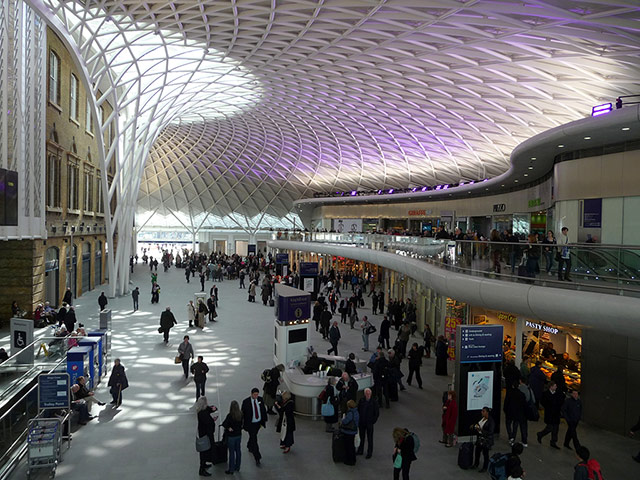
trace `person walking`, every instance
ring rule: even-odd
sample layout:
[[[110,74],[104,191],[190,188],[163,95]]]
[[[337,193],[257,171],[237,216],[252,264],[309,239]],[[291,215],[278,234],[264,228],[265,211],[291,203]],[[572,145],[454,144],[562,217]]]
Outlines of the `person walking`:
[[[111,404],[116,406],[113,408],[118,408],[122,402],[122,391],[129,386],[127,377],[125,372],[125,368],[121,363],[120,359],[116,357],[108,384],[112,398]]]
[[[285,367],[282,363],[268,370],[266,377],[264,371],[262,378],[264,382],[263,387],[264,404],[265,404],[267,410],[267,414],[275,415],[276,413],[273,409],[276,401],[277,393],[281,380],[281,373],[285,371]]]
[[[458,414],[458,410],[455,391],[449,390],[447,393],[447,399],[443,405],[442,422],[443,438],[441,442],[447,447],[453,447],[453,442]]]
[[[406,357],[408,341],[409,341],[411,334],[411,328],[408,322],[404,321],[399,331],[398,336],[398,346],[393,348],[397,349],[396,353],[401,359]]]
[[[369,351],[369,335],[375,332],[375,328],[369,321],[367,316],[364,316],[361,325],[363,344],[362,351]]]
[[[180,357],[184,373],[185,379],[188,378],[189,372],[189,363],[194,357],[194,351],[192,346],[189,341],[189,336],[185,335],[183,338],[183,342],[178,346],[178,356]]]
[[[390,347],[390,332],[391,324],[389,320],[387,315],[384,315],[383,320],[380,326],[380,333],[378,339],[379,345],[383,348],[388,350]]]
[[[320,323],[320,331],[322,335],[323,339],[328,339],[328,335],[331,323],[332,317],[330,310],[327,305],[323,305],[323,310],[321,314]]]
[[[356,453],[356,455],[362,455],[364,452],[365,439],[366,437],[367,447],[366,459],[370,459],[372,457],[373,449],[373,444],[374,426],[378,419],[379,415],[379,407],[377,402],[372,397],[372,390],[369,388],[365,388],[364,393],[364,397],[358,402],[359,424],[359,430],[360,444]]]
[[[407,429],[398,427],[393,428],[392,436],[395,443],[392,458],[394,462],[394,468],[393,472],[394,480],[400,480],[400,473],[402,473],[402,480],[409,480],[409,476],[411,463],[417,459],[414,452],[415,444],[413,437]]]
[[[224,430],[227,443],[228,455],[228,467],[224,474],[232,474],[240,471],[241,461],[241,444],[243,420],[243,416],[237,401],[233,400],[230,405],[230,409],[222,424]]]
[[[355,437],[358,433],[359,415],[355,400],[349,400],[347,403],[347,411],[340,425],[340,431],[344,437],[344,445],[345,451],[344,464],[354,466],[356,463]]]
[[[205,386],[207,378],[206,376],[209,371],[207,364],[203,362],[203,356],[197,356],[197,362],[192,364],[190,370],[194,377],[194,381],[196,388],[196,400],[201,396],[205,396]]]
[[[290,452],[291,447],[294,443],[294,432],[296,428],[294,412],[294,402],[291,394],[288,390],[282,393],[282,398],[281,402],[276,402],[275,407],[279,417],[276,428],[276,432],[280,433],[280,448],[284,451],[281,453],[286,454]]]
[[[475,459],[472,468],[478,468],[481,453],[483,456],[483,465],[479,471],[481,473],[486,472],[489,464],[489,450],[493,445],[494,441],[495,423],[494,419],[490,416],[490,410],[488,407],[484,407],[481,411],[481,418],[478,423],[474,425],[474,429],[478,435],[475,448]]]
[[[160,320],[160,324],[159,333],[163,333],[164,339],[164,343],[168,345],[169,335],[170,330],[177,322],[173,314],[170,309],[170,307],[166,307],[166,309],[161,315]]]
[[[422,358],[423,354],[421,348],[419,348],[418,343],[413,342],[412,346],[407,355],[409,371],[407,381],[407,385],[411,385],[414,373],[418,384],[418,389],[423,389],[422,384],[422,380],[420,372],[420,368],[422,364]]]
[[[257,435],[261,427],[266,429],[267,414],[263,399],[259,394],[259,389],[254,387],[251,391],[251,395],[243,400],[242,406],[243,420],[243,428],[249,433],[249,439],[247,444],[247,448],[253,455],[257,466],[260,466],[262,457],[260,452]]]
[[[571,271],[571,261],[568,234],[568,228],[564,226],[561,230],[561,236],[557,240],[559,250],[556,258],[558,261],[558,280],[572,281],[570,277]],[[565,267],[565,271],[563,275],[563,265]]]
[[[573,445],[576,451],[581,446],[577,436],[577,426],[582,417],[582,403],[577,390],[572,389],[569,395],[565,400],[561,409],[562,418],[564,417],[568,426],[564,441],[564,447],[571,450],[570,443],[573,440]]]
[[[527,403],[525,395],[518,386],[512,385],[507,385],[503,409],[505,416],[506,428],[510,446],[515,445],[518,427],[521,427],[521,436],[523,444],[527,444],[527,421],[526,417]]]
[[[211,450],[214,444],[215,420],[212,414],[214,414],[218,409],[214,406],[209,406],[206,397],[202,396],[197,399],[195,408],[197,416],[197,430],[199,438],[208,437],[210,446],[211,447],[207,450],[199,452],[200,462],[199,475],[207,477],[212,475],[206,470],[210,466],[207,462],[211,459]]]
[[[239,273],[239,288],[242,289],[246,288],[245,285],[245,274],[244,270],[241,270]]]
[[[538,443],[542,443],[542,438],[551,432],[551,448],[560,449],[557,444],[559,426],[560,422],[561,410],[564,400],[562,393],[558,390],[555,381],[550,381],[548,390],[544,392],[541,399],[541,403],[544,408],[544,421],[546,425],[545,429],[537,433],[537,437]]]
[[[67,303],[66,304],[71,306],[73,301],[73,295],[71,290],[72,289],[68,287],[66,290],[61,303],[63,304]]]
[[[435,338],[429,325],[427,324],[425,327],[423,335],[425,356],[428,358],[432,357],[431,356],[431,345]]]
[[[132,292],[133,308],[134,312],[138,310],[139,308],[139,296],[140,292],[139,291],[139,287],[136,287]]]
[[[328,356],[333,352],[336,356],[339,355],[338,350],[338,343],[341,337],[341,335],[338,326],[338,322],[334,321],[332,326],[329,330],[329,341],[332,348],[327,351]]]
[[[101,294],[98,298],[98,302],[100,311],[103,311],[106,307],[108,303],[108,300],[104,292],[101,292]]]
[[[437,340],[435,348],[436,363],[435,370],[435,374],[442,376],[447,376],[448,345],[443,335],[439,335]]]
[[[254,303],[255,303],[256,291],[256,283],[252,281],[250,284],[248,295],[248,301]]]
[[[204,292],[205,290],[205,285],[206,275],[204,271],[201,271],[199,274],[200,281],[201,287],[201,292]]]

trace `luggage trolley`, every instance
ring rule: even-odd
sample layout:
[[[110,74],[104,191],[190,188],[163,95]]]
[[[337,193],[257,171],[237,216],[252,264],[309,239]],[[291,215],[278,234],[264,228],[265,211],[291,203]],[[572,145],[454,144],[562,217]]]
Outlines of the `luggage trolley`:
[[[48,468],[51,469],[49,478],[54,478],[58,463],[62,461],[62,423],[60,419],[56,418],[34,418],[29,423],[29,431],[27,440],[28,446],[28,463],[27,478],[31,477],[32,470]]]

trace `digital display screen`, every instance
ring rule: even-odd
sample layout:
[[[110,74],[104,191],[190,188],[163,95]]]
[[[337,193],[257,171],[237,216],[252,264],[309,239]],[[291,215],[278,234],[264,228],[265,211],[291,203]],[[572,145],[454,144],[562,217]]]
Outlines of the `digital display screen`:
[[[307,340],[307,328],[303,328],[299,329],[295,329],[289,330],[288,343],[290,344],[304,342]]]

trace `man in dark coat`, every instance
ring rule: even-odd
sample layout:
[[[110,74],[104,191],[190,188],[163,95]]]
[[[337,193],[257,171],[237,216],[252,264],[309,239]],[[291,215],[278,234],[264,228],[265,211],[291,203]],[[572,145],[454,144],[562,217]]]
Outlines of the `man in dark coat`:
[[[241,409],[243,414],[243,429],[248,432],[249,436],[247,448],[253,455],[257,466],[260,466],[261,456],[258,443],[257,435],[261,427],[266,428],[267,416],[267,412],[264,403],[263,398],[259,396],[259,389],[254,387],[251,391],[251,396],[243,400]]]
[[[103,311],[107,305],[108,303],[107,297],[106,297],[104,292],[102,292],[100,296],[98,298],[98,302],[100,309],[100,311]]]
[[[543,393],[541,403],[544,408],[544,421],[546,425],[545,429],[537,434],[538,443],[542,443],[542,438],[549,433],[552,433],[551,446],[556,449],[560,449],[557,445],[558,433],[561,414],[561,409],[564,402],[564,396],[559,390],[555,382],[551,381],[549,385],[549,389]]]
[[[529,385],[534,394],[536,406],[539,406],[540,401],[544,390],[544,386],[547,381],[545,374],[541,370],[541,361],[536,361],[535,366],[531,370],[529,376]]]
[[[419,389],[422,389],[422,380],[420,372],[420,367],[422,364],[423,349],[419,347],[417,343],[413,343],[413,344],[407,355],[408,360],[409,372],[407,380],[407,384],[410,386],[415,372],[416,379]]]
[[[380,326],[379,341],[379,345],[384,348],[389,349],[390,347],[389,341],[390,337],[390,330],[391,324],[387,316],[385,315],[383,320]]]
[[[139,287],[136,287],[132,292],[133,307],[134,311],[137,311],[139,307],[139,296],[140,292],[139,291]]]
[[[196,400],[205,394],[206,375],[209,371],[207,364],[203,362],[203,356],[197,356],[197,362],[192,364],[190,370],[194,377],[194,381],[196,388]]]
[[[348,409],[346,405],[349,400],[353,400],[355,403],[356,399],[358,390],[358,385],[356,381],[347,373],[343,371],[341,379],[337,383],[335,388],[338,391],[342,413],[346,413]]]
[[[115,408],[119,407],[122,402],[122,391],[129,387],[124,367],[121,363],[119,358],[114,359],[114,365],[109,380],[108,385],[110,388],[110,392],[112,396],[112,400],[111,404],[115,405]]]
[[[364,397],[360,399],[358,404],[359,420],[359,427],[360,445],[356,453],[358,455],[362,455],[364,452],[365,434],[366,435],[367,447],[366,459],[372,458],[374,426],[379,416],[379,407],[377,403],[372,397],[372,393],[371,389],[367,388],[364,391]]]
[[[390,408],[390,402],[388,385],[389,379],[389,363],[382,352],[379,352],[375,361],[372,367],[372,372],[374,383],[374,387],[375,395],[380,408],[382,407],[383,397],[386,399],[386,408]]]
[[[64,323],[67,330],[70,333],[74,330],[76,321],[76,317],[74,309],[71,305],[64,317]]]
[[[70,288],[67,288],[62,300],[63,305],[65,303],[69,305],[72,305],[72,293]]]
[[[569,397],[566,398],[562,407],[561,412],[567,423],[568,427],[564,441],[564,447],[571,450],[570,443],[572,439],[576,452],[580,446],[580,443],[577,436],[577,427],[579,422],[582,418],[582,404],[577,390],[573,389],[570,393]]]
[[[320,324],[321,332],[323,339],[327,339],[328,337],[330,327],[331,323],[332,315],[327,306],[325,305],[321,314]]]
[[[167,344],[169,339],[169,334],[170,330],[173,326],[177,324],[177,322],[174,316],[169,307],[167,307],[165,311],[161,313],[160,324],[160,331],[164,336],[164,343]]]
[[[337,321],[334,321],[332,326],[329,330],[329,341],[332,347],[332,348],[327,351],[328,356],[332,351],[336,355],[338,355],[338,343],[341,337],[340,331],[339,330]]]

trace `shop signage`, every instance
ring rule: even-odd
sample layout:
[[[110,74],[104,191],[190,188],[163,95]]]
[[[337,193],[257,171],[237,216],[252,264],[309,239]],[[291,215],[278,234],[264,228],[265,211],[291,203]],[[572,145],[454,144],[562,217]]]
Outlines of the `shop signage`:
[[[504,321],[506,322],[515,323],[517,319],[517,317],[511,314],[503,312],[498,312],[497,316],[498,320]]]
[[[538,324],[527,320],[526,322],[525,320],[525,326],[531,328],[552,334],[557,334],[559,331],[559,329],[553,326],[544,324]]]
[[[542,204],[541,198],[534,198],[536,199],[529,200],[528,203],[528,207],[531,208],[539,206],[543,205]]]
[[[499,325],[460,325],[460,363],[495,362],[501,362],[503,352],[502,348],[503,342],[503,326]]]
[[[303,276],[317,276],[319,272],[318,262],[301,262],[300,265],[300,275]]]
[[[506,204],[494,204],[493,207],[493,212],[498,212],[496,213],[505,212],[506,210]]]
[[[40,374],[38,377],[38,404],[40,409],[59,408],[69,408],[70,400],[70,379],[68,373],[56,373],[52,374]]]
[[[288,265],[289,261],[289,254],[287,253],[277,253],[276,256],[276,264],[277,264],[284,265],[282,264]]]
[[[415,210],[409,210],[408,212],[408,216],[425,216],[429,213],[431,213],[431,211],[428,211],[424,209],[419,209]]]

